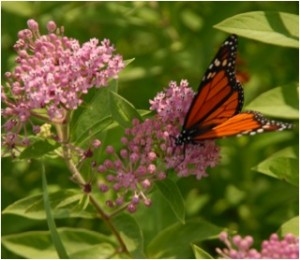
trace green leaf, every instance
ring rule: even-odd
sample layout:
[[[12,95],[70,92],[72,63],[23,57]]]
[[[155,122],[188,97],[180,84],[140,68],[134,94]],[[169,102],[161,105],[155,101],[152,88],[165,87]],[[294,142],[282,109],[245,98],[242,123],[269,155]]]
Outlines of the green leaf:
[[[109,116],[98,120],[96,120],[96,122],[91,121],[90,124],[90,126],[85,129],[77,139],[75,142],[76,146],[80,146],[89,141],[94,137],[103,131],[107,129],[114,124],[111,116]]]
[[[286,222],[281,226],[279,230],[279,234],[283,237],[285,235],[289,233],[292,233],[294,236],[299,237],[299,216],[298,216],[296,217],[295,217]]]
[[[111,115],[109,100],[109,95],[110,89],[115,91],[117,87],[117,84],[115,80],[109,81],[109,86],[96,89],[91,89],[85,97],[85,101],[82,109],[78,109],[72,117],[71,127],[71,132],[72,140],[74,140],[78,143],[82,143],[83,141],[90,140],[99,132],[105,128],[112,122]]]
[[[106,234],[101,234],[97,232],[76,228],[59,228],[58,233],[62,240],[70,257],[73,258],[111,258],[115,252],[115,244],[110,240]],[[57,254],[54,247],[49,231],[32,231],[12,235],[2,236],[2,244],[9,250],[16,253],[22,257],[31,259],[50,258],[58,258]]]
[[[241,36],[252,39],[267,43],[281,46],[299,48],[299,36],[298,32],[299,28],[299,17],[294,14],[285,13],[281,12],[275,12],[253,11],[255,12],[250,12],[239,14],[222,21],[214,26],[216,28],[229,33],[234,33]]]
[[[125,67],[127,66],[135,60],[135,58],[131,58],[133,59],[129,59],[124,61]]]
[[[63,190],[53,193],[49,195],[49,200],[53,213],[54,218],[68,218],[72,217],[91,218],[95,218],[96,216],[93,209],[90,205],[83,211],[80,203],[83,195],[81,191],[77,190],[69,190]],[[13,203],[3,210],[2,214],[13,214],[32,219],[42,220],[46,219],[43,203],[43,194],[38,194],[24,198]]]
[[[201,248],[196,245],[193,244],[192,246],[195,257],[195,259],[213,259],[213,257],[207,252]]]
[[[130,102],[125,99],[121,96],[114,92],[110,91],[110,106],[113,119],[121,126],[125,128],[130,127],[131,127],[133,118],[136,118],[140,120],[142,120],[142,118],[138,112]]]
[[[153,116],[154,112],[153,114],[153,111],[141,109],[138,109],[138,113],[144,118],[149,118],[147,117]]]
[[[208,239],[217,238],[219,234],[223,229],[201,219],[196,219],[187,221],[185,225],[178,223],[174,224],[163,230],[150,242],[147,248],[147,254],[149,258],[185,258],[191,254],[191,249],[190,244],[197,241],[202,241]]]
[[[26,18],[34,16],[35,9],[34,8],[34,2],[14,2],[16,3],[12,5],[11,3],[3,2],[1,5],[2,10],[4,10],[9,13],[13,14]]]
[[[39,158],[56,149],[60,146],[59,145],[58,143],[53,141],[54,140],[41,140],[39,139],[31,144],[22,151],[19,157],[21,159],[26,159]]]
[[[163,196],[169,204],[174,213],[180,222],[183,224],[185,223],[185,207],[184,200],[180,191],[175,182],[172,181],[168,179],[166,179],[162,181],[158,181],[154,184],[156,185]]]
[[[93,246],[89,246],[89,247],[83,250],[81,250],[73,254],[72,253],[72,258],[75,259],[88,259],[86,258],[95,259],[110,259],[115,253],[115,249],[111,244],[107,243],[102,243]]]
[[[298,147],[288,147],[274,154],[270,157],[260,163],[252,169],[272,177],[279,179],[284,180],[293,185],[298,186],[298,164],[299,166],[298,157]]]
[[[118,93],[118,80],[112,80],[111,84],[110,82],[109,90],[113,92]]]
[[[45,171],[43,166],[42,182],[43,190],[43,199],[44,205],[47,221],[51,236],[52,241],[54,245],[59,258],[65,259],[69,259],[69,257],[63,244],[58,233],[54,219],[52,215],[50,203],[48,195],[47,183]]]
[[[127,214],[120,214],[113,218],[113,222],[116,229],[119,233],[122,239],[125,243],[127,249],[131,254],[134,258],[145,258],[144,251],[144,241],[142,233],[137,223],[133,217]]]
[[[265,92],[259,96],[247,105],[246,110],[255,110],[259,111],[266,115],[282,118],[293,119],[298,119],[299,115],[298,106],[298,93],[296,87],[291,85],[284,87],[278,87]]]

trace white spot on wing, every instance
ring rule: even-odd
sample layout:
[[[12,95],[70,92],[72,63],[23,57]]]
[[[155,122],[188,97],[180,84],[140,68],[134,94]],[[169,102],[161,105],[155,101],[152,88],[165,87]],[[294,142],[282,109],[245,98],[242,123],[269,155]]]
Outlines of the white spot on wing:
[[[265,131],[263,130],[265,129],[261,128],[257,130],[257,133],[261,133]]]
[[[221,62],[217,59],[215,59],[214,63],[216,67],[220,66]]]

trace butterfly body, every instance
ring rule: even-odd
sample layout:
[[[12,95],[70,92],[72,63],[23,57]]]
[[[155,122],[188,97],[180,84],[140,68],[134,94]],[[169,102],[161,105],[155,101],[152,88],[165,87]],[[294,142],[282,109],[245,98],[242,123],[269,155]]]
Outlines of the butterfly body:
[[[200,143],[206,140],[232,136],[238,136],[246,134],[250,135],[270,131],[279,131],[291,128],[291,124],[279,122],[272,120],[266,119],[260,112],[250,111],[241,112],[244,101],[243,89],[240,83],[236,78],[235,66],[237,53],[237,36],[231,35],[224,42],[213,60],[209,66],[199,86],[198,91],[194,97],[184,120],[181,132],[175,139],[175,145],[178,146],[189,144],[195,144]]]

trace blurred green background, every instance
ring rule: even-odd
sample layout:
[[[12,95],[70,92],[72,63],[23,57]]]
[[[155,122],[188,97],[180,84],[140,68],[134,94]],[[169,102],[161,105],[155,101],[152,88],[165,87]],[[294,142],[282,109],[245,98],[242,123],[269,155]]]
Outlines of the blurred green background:
[[[109,38],[124,59],[136,58],[119,76],[119,93],[140,109],[149,109],[149,101],[172,80],[187,79],[195,90],[203,74],[218,48],[227,35],[213,28],[214,25],[231,16],[250,11],[278,11],[298,14],[298,2],[221,2],[2,2],[2,40],[1,76],[13,68],[15,55],[13,48],[18,31],[27,27],[26,23],[31,17],[40,23],[40,32],[46,32],[46,25],[49,20],[54,20],[59,26],[64,25],[66,36],[77,38],[82,43],[94,37],[101,39]],[[198,182],[193,178],[181,179],[178,183],[186,201],[188,217],[201,216],[214,224],[238,230],[242,235],[251,234],[257,239],[266,239],[271,232],[275,232],[283,222],[298,214],[298,189],[288,184],[265,176],[250,169],[280,149],[299,142],[295,131],[238,138],[232,138],[218,141],[222,149],[222,159],[220,165],[209,171],[210,176]],[[250,75],[250,80],[244,86],[246,105],[261,93],[275,87],[297,82],[299,69],[298,50],[270,45],[243,38],[239,40],[239,54],[244,63],[242,69]],[[12,161],[8,158],[2,158],[2,209],[13,202],[28,195],[41,191],[41,179],[39,163],[34,161]],[[4,215],[2,219],[2,235],[34,229],[47,229],[46,223],[33,221],[12,216]],[[51,173],[48,181],[53,189],[63,189],[69,187],[76,187],[69,179],[69,174],[63,163],[49,161],[47,171]],[[164,212],[160,218],[155,214],[155,218],[148,221],[153,224],[155,232],[177,220]],[[58,225],[82,226],[98,230],[102,228],[97,222],[77,220],[58,220]],[[143,209],[136,215],[137,219],[150,218],[152,212],[158,209],[160,203],[153,200],[153,208]],[[15,257],[4,249],[2,258]],[[145,227],[145,237],[151,237],[151,231]],[[208,249],[215,246],[213,241],[204,245]]]

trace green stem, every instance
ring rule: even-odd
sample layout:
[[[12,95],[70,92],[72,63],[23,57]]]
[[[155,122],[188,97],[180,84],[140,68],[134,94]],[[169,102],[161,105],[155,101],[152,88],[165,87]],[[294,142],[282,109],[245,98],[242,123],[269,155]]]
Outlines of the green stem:
[[[68,124],[56,124],[57,133],[60,140],[63,144],[63,156],[69,169],[72,174],[72,176],[73,180],[81,185],[85,185],[86,183],[80,172],[74,163],[72,159],[71,152],[69,146],[64,145],[69,141],[69,129]],[[125,253],[130,256],[125,244],[119,233],[114,226],[112,222],[112,218],[108,215],[106,214],[97,201],[97,200],[92,194],[88,194],[90,202],[94,207],[101,218],[106,224],[110,229],[116,238],[120,245],[120,251],[118,252],[122,252]]]
[[[97,200],[92,194],[88,194],[90,202],[94,207],[101,218],[111,230],[114,235],[118,241],[120,245],[120,252],[124,252],[130,256],[130,255],[123,240],[118,232],[114,226],[109,215],[106,214],[97,201]],[[72,172],[74,180],[82,185],[86,184],[86,183],[84,179],[71,159],[68,155],[65,159],[68,167],[71,172]],[[64,156],[69,154],[69,150],[67,147],[65,147]]]
[[[119,208],[107,216],[110,218],[112,218],[117,215],[121,212],[123,211],[128,207],[129,203],[126,203],[125,205]]]
[[[48,123],[51,123],[51,121],[48,117],[44,116],[41,115],[32,111],[30,113],[32,116],[37,118]]]
[[[125,253],[130,256],[130,253],[129,253],[125,244],[119,233],[114,226],[111,220],[110,216],[109,216],[104,212],[95,198],[92,194],[89,194],[89,198],[93,206],[94,206],[101,217],[102,219],[107,225],[111,230],[114,235],[118,241],[120,245],[120,251],[118,252],[122,252]]]

